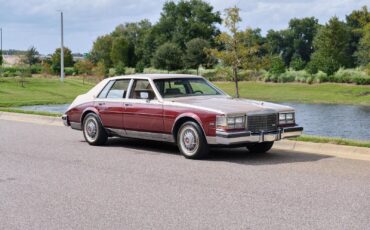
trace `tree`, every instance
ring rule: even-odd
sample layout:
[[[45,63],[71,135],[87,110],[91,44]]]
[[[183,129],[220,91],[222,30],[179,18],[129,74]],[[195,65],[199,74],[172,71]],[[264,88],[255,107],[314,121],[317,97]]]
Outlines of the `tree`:
[[[157,46],[169,41],[177,44],[180,48],[184,49],[187,42],[195,38],[202,38],[213,43],[214,38],[220,32],[215,25],[221,23],[220,12],[213,12],[213,7],[208,3],[201,0],[180,0],[177,4],[173,1],[169,1],[165,3],[158,23],[153,28],[155,35]]]
[[[365,66],[369,64],[370,62],[370,23],[366,24],[368,25],[365,25],[362,31],[362,37],[359,42],[358,49],[354,54],[357,60],[357,63],[360,65]]]
[[[118,37],[113,39],[112,46],[111,50],[110,57],[114,66],[117,66],[118,64],[122,64],[126,66],[128,66],[130,57],[129,56],[129,48],[127,40],[123,37]]]
[[[270,72],[273,74],[281,74],[285,72],[285,67],[283,59],[279,56],[275,56],[271,58],[271,67]]]
[[[208,50],[209,54],[214,57],[222,61],[223,64],[232,68],[233,75],[233,79],[235,83],[235,89],[237,99],[239,96],[238,79],[238,72],[240,68],[253,68],[253,66],[258,66],[252,63],[257,60],[259,50],[259,46],[251,42],[253,37],[251,35],[250,31],[246,30],[247,31],[242,32],[238,30],[238,24],[241,20],[239,13],[240,9],[236,7],[225,9],[226,15],[224,22],[226,28],[230,31],[231,35],[225,32],[219,34],[216,38],[216,43],[225,49],[219,50],[214,48]]]
[[[312,54],[311,61],[317,66],[318,70],[321,70],[329,75],[333,74],[337,70],[341,67],[347,67],[351,66],[351,57],[349,44],[350,40],[350,33],[349,29],[346,24],[340,21],[337,17],[332,17],[326,25],[319,30],[314,40],[313,45],[314,43],[315,52]]]
[[[291,60],[290,65],[291,68],[298,71],[304,69],[306,65],[306,62],[299,56],[301,55],[295,54],[294,54]]]
[[[114,31],[111,34],[112,37],[124,37],[128,43],[128,47],[129,63],[125,64],[128,66],[133,67],[140,61],[146,65],[150,65],[150,60],[155,50],[154,43],[154,37],[152,37],[152,26],[149,20],[146,19],[139,22],[129,23],[122,24],[116,27]]]
[[[189,68],[193,68],[197,69],[197,74],[199,74],[199,66],[202,65],[206,66],[210,64],[212,64],[212,60],[208,57],[205,51],[205,49],[211,48],[209,42],[203,39],[199,38],[195,38],[186,43],[186,51],[184,57],[184,62],[185,66]]]
[[[284,30],[277,31],[271,30],[269,30],[266,36],[266,38],[269,50],[269,54],[273,56],[276,55],[281,56],[281,57],[284,61],[285,65],[288,66],[294,53],[294,49],[293,45],[294,37],[292,31],[288,29]]]
[[[97,40],[93,43],[93,47],[90,53],[91,57],[91,59],[95,64],[99,62],[102,62],[105,66],[107,68],[112,67],[111,53],[112,47],[112,41],[113,39],[111,35],[105,35],[97,38]]]
[[[360,45],[360,41],[364,33],[363,32],[364,27],[369,23],[370,23],[370,13],[368,10],[367,6],[363,6],[360,10],[355,10],[350,13],[352,14],[347,15],[346,18],[346,22],[348,26],[349,26],[351,31],[350,48],[350,53],[354,55],[355,59],[353,61],[353,65],[356,61],[357,63],[358,64],[363,64],[361,59],[360,61],[359,59],[358,52],[361,52]]]
[[[39,54],[39,53],[35,47],[33,46],[31,46],[26,52],[24,56],[24,58],[23,62],[28,65],[30,66],[36,64],[39,60],[38,56]]]
[[[52,68],[49,62],[45,61],[43,61],[41,65],[42,67],[41,71],[42,71],[43,74],[47,75],[51,75],[52,73]]]
[[[94,67],[92,71],[94,75],[100,77],[104,78],[105,77],[107,73],[107,69],[105,65],[102,61],[101,61],[97,63],[96,67]]]
[[[174,70],[176,70],[182,68],[182,52],[181,50],[176,44],[172,43],[165,43],[158,48],[153,58],[153,64],[155,68],[164,69],[169,71]]]
[[[292,59],[295,58],[300,57],[303,62],[306,63],[310,60],[310,57],[313,52],[313,40],[317,32],[319,25],[318,20],[313,17],[307,17],[300,19],[294,18],[289,21],[289,30],[291,31],[291,35],[293,39],[292,45],[294,54],[293,53]]]
[[[53,54],[52,57],[52,68],[54,72],[56,72],[60,71],[61,59],[60,60],[61,54],[61,48],[57,48]],[[73,65],[73,58],[72,53],[70,49],[66,47],[64,47],[64,66],[67,67],[72,67]]]
[[[78,73],[83,75],[83,83],[84,85],[86,75],[88,75],[92,74],[92,70],[94,66],[94,65],[90,60],[84,59],[82,60],[78,60],[75,64],[74,66]]]
[[[300,19],[295,18],[290,20],[288,29],[278,31],[270,30],[268,32],[266,38],[270,55],[277,55],[281,56],[284,61],[285,66],[289,66],[293,58],[299,56],[306,64],[310,59],[310,57],[313,52],[313,47],[312,43],[315,36],[319,27],[318,20],[313,17],[308,18],[304,18]]]

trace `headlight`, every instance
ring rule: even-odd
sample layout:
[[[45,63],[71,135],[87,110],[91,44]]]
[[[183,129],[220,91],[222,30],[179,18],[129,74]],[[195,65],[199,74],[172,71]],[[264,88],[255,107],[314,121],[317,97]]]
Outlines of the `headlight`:
[[[219,129],[225,130],[238,129],[244,129],[245,127],[245,115],[239,116],[235,116],[231,115],[227,116],[222,115],[218,115],[216,118],[216,128]]]
[[[293,124],[295,123],[294,118],[294,113],[279,113],[279,124]]]

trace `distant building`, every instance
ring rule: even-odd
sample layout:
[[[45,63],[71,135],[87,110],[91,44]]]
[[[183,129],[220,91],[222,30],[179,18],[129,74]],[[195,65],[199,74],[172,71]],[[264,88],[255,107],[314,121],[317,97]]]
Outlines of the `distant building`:
[[[7,66],[11,66],[15,65],[22,64],[22,55],[8,55],[4,54],[3,56],[4,64],[2,65]]]

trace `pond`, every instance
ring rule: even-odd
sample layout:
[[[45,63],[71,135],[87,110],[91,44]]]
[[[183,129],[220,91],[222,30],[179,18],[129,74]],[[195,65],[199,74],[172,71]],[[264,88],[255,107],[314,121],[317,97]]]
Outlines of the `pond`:
[[[304,127],[304,133],[308,135],[313,135],[354,139],[363,140],[370,140],[370,106],[335,105],[319,104],[282,103],[282,104],[291,106],[295,108],[297,116],[296,117],[298,124]],[[67,104],[63,104],[61,105],[48,105],[24,106],[19,108],[23,110],[40,111],[64,113],[69,105]]]

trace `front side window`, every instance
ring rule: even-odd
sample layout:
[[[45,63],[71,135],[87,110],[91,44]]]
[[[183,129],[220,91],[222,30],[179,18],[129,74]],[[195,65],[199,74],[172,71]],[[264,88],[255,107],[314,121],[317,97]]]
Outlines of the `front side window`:
[[[130,81],[129,79],[124,79],[120,80],[116,80],[113,84],[106,96],[106,98],[125,98],[126,96],[127,89]]]
[[[153,80],[156,86],[163,98],[184,97],[190,96],[219,95],[224,95],[221,91],[209,84],[208,82],[201,78],[175,78],[173,79],[161,79]]]
[[[136,79],[138,80],[134,80],[130,94],[129,98],[134,99],[155,99],[155,94],[151,86],[149,81],[144,79]]]

